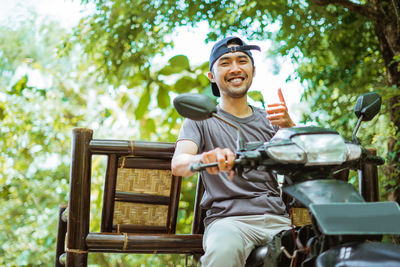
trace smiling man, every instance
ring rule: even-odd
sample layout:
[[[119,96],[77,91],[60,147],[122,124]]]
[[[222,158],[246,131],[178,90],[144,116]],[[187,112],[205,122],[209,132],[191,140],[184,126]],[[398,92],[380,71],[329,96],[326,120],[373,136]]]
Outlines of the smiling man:
[[[235,157],[233,151],[236,147],[237,130],[218,119],[212,118],[203,121],[185,120],[178,138],[172,164],[173,174],[186,177],[194,174],[190,171],[190,164],[200,162],[205,163],[218,162],[218,167],[209,168],[202,173],[205,192],[200,206],[207,210],[206,217],[204,221],[205,227],[203,246],[205,253],[201,260],[202,266],[244,266],[247,257],[255,246],[267,243],[276,234],[289,228],[290,222],[285,210],[285,206],[280,196],[276,177],[271,173],[252,171],[245,175],[263,182],[249,182],[235,175],[232,169]],[[247,93],[252,83],[255,72],[254,61],[250,50],[260,50],[259,46],[247,45],[238,37],[227,37],[215,44],[211,52],[209,64],[210,68],[208,76],[212,84],[213,95],[221,97],[217,110],[218,114],[239,125],[245,142],[258,141],[268,142],[280,127],[290,127],[294,125],[289,115],[282,95],[279,90],[280,103],[271,105],[265,110],[251,106],[247,103]]]

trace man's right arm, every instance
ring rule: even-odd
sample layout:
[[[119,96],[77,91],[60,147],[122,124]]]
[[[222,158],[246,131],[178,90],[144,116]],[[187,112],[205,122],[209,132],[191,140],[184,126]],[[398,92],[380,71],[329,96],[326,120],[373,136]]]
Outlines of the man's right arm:
[[[232,179],[234,174],[232,170],[235,158],[234,153],[230,149],[226,149],[216,148],[210,151],[198,154],[198,148],[197,144],[192,141],[188,140],[179,140],[176,144],[174,155],[172,159],[171,166],[172,171],[173,175],[187,177],[193,175],[194,173],[190,171],[190,165],[193,163],[199,163],[197,162],[207,163],[218,162],[218,167],[206,168],[207,172],[211,174],[217,174],[221,171],[230,172],[229,178]]]
[[[194,173],[190,171],[190,164],[195,163],[201,161],[202,156],[201,154],[197,154],[198,150],[197,144],[192,141],[188,140],[181,140],[176,143],[175,151],[172,160],[171,164],[172,174],[176,176],[181,176],[188,177],[194,174]]]

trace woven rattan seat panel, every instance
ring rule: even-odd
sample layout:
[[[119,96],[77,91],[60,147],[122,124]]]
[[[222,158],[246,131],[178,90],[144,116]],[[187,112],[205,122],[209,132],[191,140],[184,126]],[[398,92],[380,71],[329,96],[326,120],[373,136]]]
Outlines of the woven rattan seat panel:
[[[172,175],[170,170],[159,170],[141,169],[119,168],[117,175],[116,191],[146,194],[158,195],[165,196],[170,196],[171,184],[172,179]]]
[[[114,214],[113,225],[126,224],[146,226],[166,226],[167,220],[168,210],[168,206],[164,205],[160,205],[146,204],[136,203],[122,202],[116,201],[114,208]]]

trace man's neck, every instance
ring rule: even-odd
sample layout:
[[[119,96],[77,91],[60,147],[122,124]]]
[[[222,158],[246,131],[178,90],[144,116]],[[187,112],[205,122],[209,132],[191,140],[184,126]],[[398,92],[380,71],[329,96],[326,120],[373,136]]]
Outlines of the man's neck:
[[[221,97],[221,100],[220,105],[221,109],[237,117],[242,118],[250,116],[253,112],[251,108],[249,106],[247,102],[247,95],[241,98],[230,98],[232,97],[227,98]]]

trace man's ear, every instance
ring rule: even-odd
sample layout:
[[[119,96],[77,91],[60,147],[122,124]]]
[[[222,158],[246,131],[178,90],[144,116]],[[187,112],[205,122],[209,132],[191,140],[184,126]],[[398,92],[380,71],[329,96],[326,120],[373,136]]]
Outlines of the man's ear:
[[[214,84],[215,81],[213,73],[211,71],[209,72],[208,73],[208,77],[211,83],[212,81]]]
[[[257,67],[253,66],[253,78],[256,74],[256,68]]]

